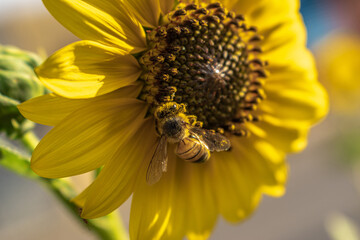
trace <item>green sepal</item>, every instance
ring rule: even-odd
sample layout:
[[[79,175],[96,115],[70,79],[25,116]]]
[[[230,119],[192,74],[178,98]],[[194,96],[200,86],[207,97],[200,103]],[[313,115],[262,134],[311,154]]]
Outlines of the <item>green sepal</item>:
[[[17,108],[17,105],[31,98],[45,94],[47,91],[38,79],[34,70],[41,62],[41,58],[34,54],[11,46],[0,46],[0,132],[5,132],[7,136],[13,139],[19,139],[29,130],[33,129],[34,125],[31,121],[25,119],[20,113]]]
[[[42,59],[38,56],[35,54],[31,52],[25,51],[13,46],[4,46],[0,45],[0,55],[11,56],[15,57],[23,62],[27,64],[33,69],[38,66],[42,63]]]
[[[17,106],[20,102],[0,94],[0,114],[1,118],[0,125],[0,131],[4,131],[10,139],[16,139],[21,137],[28,131],[33,129],[35,125],[34,123],[24,118],[18,111]]]

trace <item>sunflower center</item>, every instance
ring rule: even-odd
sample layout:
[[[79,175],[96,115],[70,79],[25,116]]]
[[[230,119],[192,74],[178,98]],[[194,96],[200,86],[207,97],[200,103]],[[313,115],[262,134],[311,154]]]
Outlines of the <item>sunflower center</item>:
[[[226,10],[218,2],[206,5],[179,4],[178,8],[164,17],[164,24],[148,33],[148,40],[151,49],[144,54],[140,60],[144,70],[142,77],[146,84],[142,92],[141,98],[147,101],[151,106],[152,112],[158,107],[168,102],[184,103],[186,107],[186,114],[196,116],[197,121],[206,129],[212,129],[222,132],[226,131],[239,135],[246,135],[245,131],[239,126],[246,121],[253,121],[257,119],[251,113],[264,97],[261,78],[265,78],[264,63],[255,56],[262,50],[255,44],[262,39],[256,33],[256,28],[246,26],[244,19],[241,15],[236,15]]]

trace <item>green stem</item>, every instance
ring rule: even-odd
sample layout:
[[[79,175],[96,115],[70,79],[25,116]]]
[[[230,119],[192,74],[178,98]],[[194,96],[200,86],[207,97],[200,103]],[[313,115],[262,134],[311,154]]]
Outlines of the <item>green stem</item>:
[[[34,133],[33,131],[28,131],[21,139],[21,141],[25,148],[31,153],[32,153],[36,146],[39,142],[38,138]]]
[[[95,234],[102,240],[126,240],[129,238],[121,220],[116,212],[114,212],[106,216],[100,218],[89,220],[85,220],[80,217],[79,207],[72,203],[71,199],[75,197],[77,194],[72,185],[71,182],[65,179],[51,179],[43,178],[39,177],[38,180],[46,186],[72,214],[83,226],[87,226]],[[39,141],[35,134],[32,132],[28,132],[21,140],[22,143],[31,154],[34,149]],[[30,163],[29,166],[30,169]]]

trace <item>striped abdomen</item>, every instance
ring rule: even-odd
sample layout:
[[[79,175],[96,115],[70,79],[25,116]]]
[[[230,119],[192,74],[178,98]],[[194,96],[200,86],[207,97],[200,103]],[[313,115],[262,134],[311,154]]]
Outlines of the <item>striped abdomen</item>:
[[[179,142],[175,151],[176,155],[185,160],[191,162],[198,163],[207,161],[210,157],[210,152],[206,145],[201,142],[197,139],[192,137],[186,137]]]

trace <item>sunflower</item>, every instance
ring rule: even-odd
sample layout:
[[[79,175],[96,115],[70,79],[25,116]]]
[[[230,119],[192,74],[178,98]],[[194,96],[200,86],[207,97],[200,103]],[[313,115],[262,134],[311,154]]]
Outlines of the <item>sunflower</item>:
[[[112,212],[132,195],[130,226],[130,239],[182,239],[185,235],[190,239],[206,239],[215,225],[219,214],[232,223],[240,221],[252,214],[263,194],[278,197],[283,195],[287,176],[285,154],[302,150],[306,144],[306,136],[309,128],[327,113],[326,93],[318,82],[312,54],[306,49],[305,30],[299,11],[299,0],[273,0],[251,1],[246,0],[194,1],[147,0],[43,0],[47,8],[56,19],[82,40],[69,45],[50,56],[36,71],[41,81],[53,93],[32,99],[20,105],[19,109],[24,116],[36,122],[54,127],[41,141],[33,153],[31,165],[36,174],[48,178],[60,178],[80,174],[102,168],[96,180],[73,200],[83,209],[82,218],[96,218]],[[201,149],[203,163],[193,163],[175,153],[183,140],[191,141]],[[149,166],[159,160],[157,168],[159,176],[148,182]],[[183,137],[171,138],[167,131],[187,129]],[[180,117],[183,125],[170,124],[166,130],[165,121]],[[211,140],[216,146],[225,141],[226,148],[210,147]],[[155,157],[160,145],[160,157]],[[209,143],[206,134],[212,136]],[[216,135],[221,141],[213,140]]]
[[[319,78],[329,92],[331,107],[336,112],[342,114],[354,115],[360,107],[359,102],[360,84],[358,75],[356,74],[357,70],[360,65],[360,38],[357,34],[344,32],[337,30],[328,35],[317,43],[314,48],[317,62],[319,66]]]

